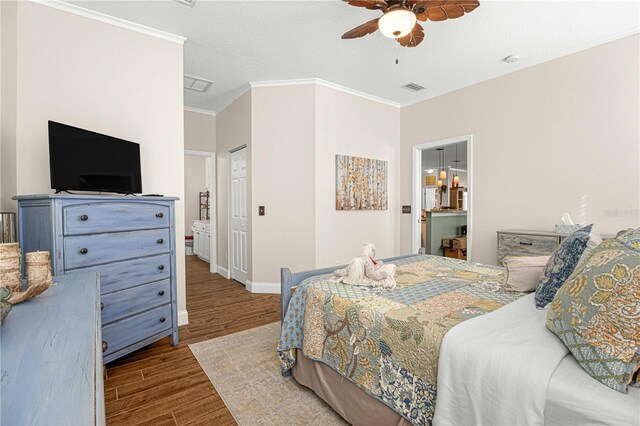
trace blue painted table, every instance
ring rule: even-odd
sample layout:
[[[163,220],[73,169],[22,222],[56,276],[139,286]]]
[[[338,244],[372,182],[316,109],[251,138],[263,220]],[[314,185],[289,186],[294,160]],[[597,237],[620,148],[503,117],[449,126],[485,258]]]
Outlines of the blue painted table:
[[[102,351],[99,280],[95,273],[83,273],[53,278],[56,285],[35,298],[14,306],[0,329],[0,425],[105,425]]]

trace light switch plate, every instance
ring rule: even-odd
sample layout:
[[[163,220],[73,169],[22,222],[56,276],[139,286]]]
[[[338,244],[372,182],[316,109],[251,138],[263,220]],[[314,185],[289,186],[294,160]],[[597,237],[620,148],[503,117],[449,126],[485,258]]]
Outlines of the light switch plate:
[[[259,216],[264,216],[265,214],[265,206],[259,206],[258,212]]]
[[[410,214],[411,212],[411,205],[403,205],[402,208],[402,213],[405,214]]]

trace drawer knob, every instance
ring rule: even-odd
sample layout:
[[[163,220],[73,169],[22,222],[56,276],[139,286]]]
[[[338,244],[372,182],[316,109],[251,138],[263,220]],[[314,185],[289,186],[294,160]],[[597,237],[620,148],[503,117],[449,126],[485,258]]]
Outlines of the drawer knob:
[[[104,304],[102,301],[100,304],[100,309],[103,310],[104,310]]]
[[[80,216],[80,220],[83,221],[87,221],[89,217],[87,216],[89,215],[84,214]]]
[[[523,242],[519,242],[520,245],[530,246],[534,245],[531,243]]]
[[[163,244],[164,242],[165,241],[161,238],[157,240],[157,244]]]
[[[162,218],[164,216],[162,212],[159,212],[158,214],[157,212],[155,216],[158,218]]]
[[[158,294],[159,296],[163,296],[165,293],[165,291],[163,290],[159,291]]]
[[[164,265],[159,265],[158,268],[160,270],[164,270],[165,266],[164,268]]]
[[[88,253],[88,249],[86,248],[81,248],[79,252],[81,253],[79,254],[83,254],[83,255]]]
[[[161,323],[163,323],[167,320],[166,319],[165,317],[161,317],[160,320]]]
[[[106,352],[108,349],[108,343],[106,341],[102,341],[102,352]]]

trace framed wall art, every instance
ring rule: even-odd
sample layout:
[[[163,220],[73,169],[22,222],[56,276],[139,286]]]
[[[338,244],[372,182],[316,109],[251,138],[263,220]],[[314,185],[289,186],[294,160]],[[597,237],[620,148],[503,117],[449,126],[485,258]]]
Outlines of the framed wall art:
[[[387,210],[388,204],[387,184],[388,180],[388,161],[341,155],[336,155],[336,210]]]

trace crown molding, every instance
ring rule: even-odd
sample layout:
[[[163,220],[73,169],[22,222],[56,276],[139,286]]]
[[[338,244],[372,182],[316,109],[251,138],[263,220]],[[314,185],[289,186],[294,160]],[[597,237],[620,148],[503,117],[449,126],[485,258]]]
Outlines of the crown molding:
[[[305,79],[298,79],[282,80],[262,81],[258,81],[250,82],[249,85],[253,88],[273,87],[292,86],[313,84],[317,83],[318,79],[314,78],[309,78]]]
[[[401,104],[397,102],[392,101],[363,92],[343,86],[328,81],[317,79],[316,82],[319,85],[350,94],[364,98],[373,101],[395,107],[400,109]]]
[[[225,109],[238,99],[248,91],[252,88],[250,84],[245,84],[233,95],[217,110],[215,112],[216,116],[222,113]]]
[[[508,71],[503,74],[480,80],[452,90],[433,93],[429,95],[400,104],[401,108],[410,106],[435,98],[465,89],[479,84],[506,76],[538,65],[542,65],[557,59],[561,59],[567,56],[578,53],[588,49],[592,48],[640,33],[640,28],[635,27],[622,30],[612,35],[586,43],[583,43],[554,54],[545,56],[537,60],[527,63],[526,60],[519,66]]]
[[[203,109],[188,106],[184,106],[184,110],[186,111],[203,114],[215,116],[216,114],[216,112],[214,111]]]
[[[165,40],[181,44],[184,44],[187,38],[135,23],[118,18],[88,9],[58,0],[30,0],[31,2],[71,13],[88,18],[120,27]]]
[[[395,102],[353,89],[324,80],[316,78],[311,78],[307,79],[300,79],[284,80],[268,81],[250,82],[249,84],[251,88],[277,87],[314,84],[332,89],[353,95],[376,102],[391,106],[398,108],[402,105],[399,103]]]

